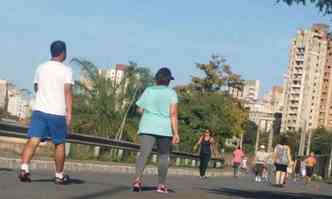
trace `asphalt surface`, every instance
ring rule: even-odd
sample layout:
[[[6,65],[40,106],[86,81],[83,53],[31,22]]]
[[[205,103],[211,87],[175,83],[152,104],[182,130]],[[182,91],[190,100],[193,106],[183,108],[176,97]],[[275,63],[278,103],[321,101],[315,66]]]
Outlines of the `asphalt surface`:
[[[249,199],[253,198],[264,199],[291,199],[295,198],[306,199],[332,199],[332,186],[324,183],[314,183],[306,186],[301,182],[296,182],[290,181],[285,188],[279,188],[266,184],[257,184],[252,181],[252,177],[244,176],[237,179],[230,177],[218,177],[202,180],[196,177],[188,177],[170,176],[168,180],[169,186],[171,190],[169,194],[164,194],[156,193],[154,186],[157,180],[155,176],[146,176],[144,179],[144,187],[143,192],[137,193],[131,192],[131,186],[132,176],[127,174],[108,174],[88,172],[80,173],[69,173],[72,179],[71,184],[64,186],[53,184],[53,172],[40,170],[33,171],[32,176],[33,183],[22,183],[17,180],[17,171],[0,167],[0,199],[100,199],[118,198],[124,199],[128,198],[139,199],[165,198],[186,199],[207,199],[222,198]]]

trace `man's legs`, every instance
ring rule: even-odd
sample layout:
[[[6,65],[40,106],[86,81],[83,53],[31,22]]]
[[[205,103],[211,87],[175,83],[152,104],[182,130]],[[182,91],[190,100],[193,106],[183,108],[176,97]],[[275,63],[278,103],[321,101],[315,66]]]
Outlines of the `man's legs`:
[[[30,161],[34,155],[35,152],[40,142],[40,139],[38,138],[30,138],[25,145],[23,151],[21,155],[21,169],[28,173],[29,173],[29,170],[28,165],[30,162]]]
[[[65,157],[65,145],[64,143],[62,144],[55,144],[55,163],[56,173],[61,174],[63,174],[64,169]]]
[[[29,166],[28,166],[42,138],[45,138],[47,134],[47,126],[43,113],[36,111],[35,110],[32,114],[32,120],[29,127],[28,134],[29,139],[26,143],[22,152],[21,157],[21,171],[19,176],[22,181],[27,181],[27,176],[25,175],[29,173]]]

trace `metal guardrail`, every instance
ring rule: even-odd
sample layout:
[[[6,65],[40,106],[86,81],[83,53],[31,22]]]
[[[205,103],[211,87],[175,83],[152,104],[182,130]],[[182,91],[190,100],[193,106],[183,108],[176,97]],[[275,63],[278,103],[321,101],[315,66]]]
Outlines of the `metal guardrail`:
[[[99,137],[94,136],[72,133],[68,135],[67,141],[70,143],[78,144],[95,146],[111,148],[115,148],[127,150],[132,151],[139,151],[140,145],[131,142],[121,141]],[[19,138],[26,138],[27,127],[12,123],[0,122],[0,136],[12,137]],[[177,157],[187,159],[198,160],[199,156],[194,154],[176,151],[172,151],[170,156]],[[223,162],[223,160],[216,158],[212,158],[212,161],[219,162]],[[156,149],[153,150],[156,152]]]

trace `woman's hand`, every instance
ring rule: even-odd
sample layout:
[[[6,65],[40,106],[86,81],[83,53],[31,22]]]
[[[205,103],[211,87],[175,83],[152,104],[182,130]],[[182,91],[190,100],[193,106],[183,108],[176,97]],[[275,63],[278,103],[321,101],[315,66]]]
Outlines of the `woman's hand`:
[[[179,144],[180,143],[180,139],[179,134],[174,134],[172,138],[172,144]]]

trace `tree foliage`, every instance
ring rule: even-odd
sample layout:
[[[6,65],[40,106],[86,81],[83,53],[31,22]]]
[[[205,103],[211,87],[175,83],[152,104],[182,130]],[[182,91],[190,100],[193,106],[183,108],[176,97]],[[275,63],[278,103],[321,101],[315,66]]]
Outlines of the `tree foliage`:
[[[319,128],[313,131],[312,140],[311,150],[317,154],[325,154],[323,155],[329,154],[332,146],[332,131],[324,128]]]
[[[238,136],[244,133],[244,123],[248,117],[247,111],[242,106],[240,102],[230,97],[223,88],[227,87],[230,82],[240,81],[240,76],[233,73],[228,65],[225,64],[226,60],[219,56],[213,55],[208,64],[196,64],[197,68],[204,72],[202,77],[192,77],[192,83],[187,86],[177,87],[177,90],[180,97],[179,110],[179,123],[182,140],[181,149],[187,151],[191,151],[191,148],[197,140],[199,134],[205,129],[210,129],[215,133],[218,144],[223,144],[224,138],[229,138],[235,135]]]
[[[97,66],[86,60],[76,58],[71,61],[78,64],[81,68],[81,80],[75,82],[74,93],[73,116],[74,114],[73,129],[77,132],[112,138],[114,139],[121,125],[121,121],[131,107],[133,102],[138,95],[137,94],[141,92],[151,79],[149,76],[149,70],[137,66],[137,64],[130,62],[125,71],[124,76],[121,81],[113,80],[99,70]],[[135,135],[127,135],[127,137],[131,137]]]
[[[314,4],[319,10],[321,12],[325,14],[332,14],[332,1],[330,0],[277,0],[278,4],[279,2],[283,2],[289,5],[297,4],[301,4],[305,6],[306,5],[309,3]]]
[[[216,54],[212,55],[210,60],[208,64],[203,64],[197,63],[196,66],[199,69],[204,73],[204,77],[192,77],[192,87],[196,90],[202,92],[220,92],[222,88],[224,88],[230,85],[232,85],[236,82],[241,82],[240,77],[240,76],[232,72],[230,67],[227,63],[226,65],[226,59],[223,57]]]

